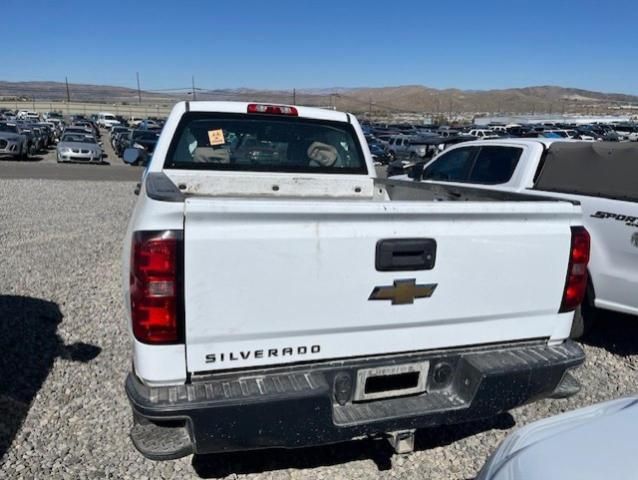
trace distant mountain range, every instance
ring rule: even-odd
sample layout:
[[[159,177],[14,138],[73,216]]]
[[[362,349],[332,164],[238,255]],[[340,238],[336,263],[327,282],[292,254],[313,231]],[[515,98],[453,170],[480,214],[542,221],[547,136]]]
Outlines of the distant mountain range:
[[[506,112],[523,113],[538,112],[551,113],[600,111],[611,107],[638,108],[638,96],[616,93],[607,93],[555,86],[542,86],[493,90],[436,89],[418,85],[375,88],[331,88],[291,90],[274,90],[239,88],[235,89],[195,90],[195,97],[199,100],[229,100],[289,103],[336,108],[356,112],[424,112],[444,114],[467,112]],[[67,99],[66,84],[61,82],[10,82],[0,81],[0,99],[35,99],[39,101],[63,101]],[[138,90],[131,88],[103,85],[69,84],[69,96],[72,102],[138,103]],[[167,104],[180,100],[193,98],[192,91],[140,91],[142,103]]]

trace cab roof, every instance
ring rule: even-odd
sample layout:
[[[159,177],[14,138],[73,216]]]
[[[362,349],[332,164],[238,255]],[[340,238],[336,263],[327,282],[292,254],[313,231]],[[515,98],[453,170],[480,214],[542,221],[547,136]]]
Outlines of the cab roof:
[[[242,102],[220,101],[190,101],[186,102],[179,102],[184,104],[186,111],[200,112],[239,113],[247,114],[248,104],[258,104],[279,106],[294,107],[298,112],[299,117],[342,122],[351,122],[347,113],[332,110],[313,107],[279,104],[267,102]]]

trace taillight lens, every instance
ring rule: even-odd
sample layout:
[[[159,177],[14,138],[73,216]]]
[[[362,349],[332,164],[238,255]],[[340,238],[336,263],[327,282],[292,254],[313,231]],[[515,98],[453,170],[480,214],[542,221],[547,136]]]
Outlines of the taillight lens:
[[[181,294],[182,236],[180,231],[143,231],[134,233],[131,253],[130,284],[132,326],[135,338],[141,342],[151,344],[164,344],[179,343],[182,339],[181,316]]]
[[[247,108],[247,113],[256,113],[278,115],[294,116],[298,116],[298,112],[296,108],[291,106],[278,105],[260,104],[249,104]]]
[[[590,253],[590,236],[586,229],[582,227],[571,227],[571,243],[570,256],[567,277],[560,312],[565,312],[572,311],[580,305],[586,293],[588,277],[587,269]]]

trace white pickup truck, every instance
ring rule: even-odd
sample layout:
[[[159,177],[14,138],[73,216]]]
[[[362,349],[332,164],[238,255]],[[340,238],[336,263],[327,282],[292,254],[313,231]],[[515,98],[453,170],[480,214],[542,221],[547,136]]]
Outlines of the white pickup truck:
[[[503,139],[470,142],[451,148],[428,163],[417,166],[416,177],[426,183],[435,183],[451,187],[462,186],[531,194],[578,201],[582,206],[584,224],[591,236],[591,260],[589,266],[589,284],[581,316],[577,316],[577,330],[581,333],[589,328],[597,315],[596,307],[638,316],[638,182],[638,145],[631,143],[603,142],[582,142],[540,139]]]
[[[312,108],[228,102],[184,102],[176,104],[166,123],[142,183],[125,242],[123,280],[128,325],[132,336],[133,363],[125,385],[134,415],[131,441],[147,458],[168,459],[191,454],[278,447],[290,448],[338,442],[371,435],[385,435],[398,451],[410,450],[414,429],[487,417],[542,397],[569,395],[579,388],[567,371],[583,363],[583,352],[569,337],[575,310],[584,293],[589,245],[578,204],[517,194],[460,189],[378,179],[361,128],[351,114]]]

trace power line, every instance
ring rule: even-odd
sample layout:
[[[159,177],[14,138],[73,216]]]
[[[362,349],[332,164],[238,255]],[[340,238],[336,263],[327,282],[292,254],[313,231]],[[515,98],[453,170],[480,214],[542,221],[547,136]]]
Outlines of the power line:
[[[141,99],[141,92],[140,85],[139,72],[136,72],[137,83],[138,99],[138,103],[142,104]]]

